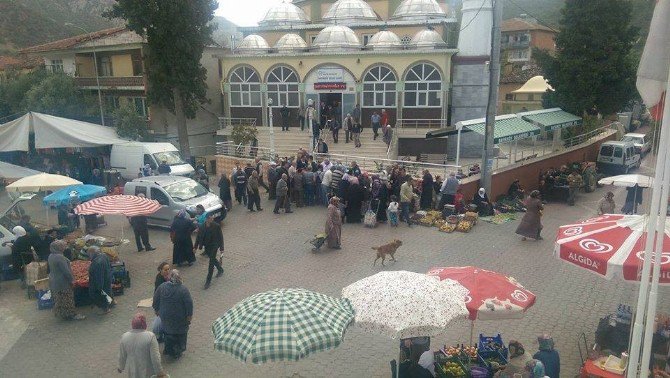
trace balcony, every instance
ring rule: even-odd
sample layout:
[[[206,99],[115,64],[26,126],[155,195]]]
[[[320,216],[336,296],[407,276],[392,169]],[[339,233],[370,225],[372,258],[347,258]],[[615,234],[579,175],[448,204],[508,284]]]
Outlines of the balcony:
[[[144,76],[121,77],[107,76],[101,76],[99,79],[99,84],[101,89],[134,90],[145,90]],[[95,77],[75,77],[75,83],[80,87],[90,89],[98,89],[98,84]]]
[[[522,41],[505,41],[501,42],[501,48],[504,49],[515,49],[526,48],[530,46],[530,42],[529,40],[526,40]]]

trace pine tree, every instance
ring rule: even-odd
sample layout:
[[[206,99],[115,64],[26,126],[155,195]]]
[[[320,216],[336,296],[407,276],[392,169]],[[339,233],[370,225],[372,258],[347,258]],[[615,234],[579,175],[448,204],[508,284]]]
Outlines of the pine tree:
[[[206,92],[206,71],[200,62],[205,46],[211,43],[211,36],[214,26],[210,23],[218,3],[214,0],[117,0],[111,11],[106,14],[110,17],[117,17],[125,19],[128,28],[147,38],[146,56],[144,58],[148,82],[148,99],[150,103],[165,107],[176,116],[179,141],[182,154],[188,159],[190,155],[186,118],[193,119],[200,104],[207,103]]]
[[[535,54],[538,62],[545,72],[545,77],[556,92],[547,92],[545,101],[579,115],[594,109],[605,116],[620,110],[630,100],[636,96],[635,85],[635,63],[631,53],[635,40],[638,36],[638,29],[630,25],[632,14],[632,6],[629,0],[567,0],[561,12],[560,31],[556,39],[556,55],[552,56],[546,53]]]

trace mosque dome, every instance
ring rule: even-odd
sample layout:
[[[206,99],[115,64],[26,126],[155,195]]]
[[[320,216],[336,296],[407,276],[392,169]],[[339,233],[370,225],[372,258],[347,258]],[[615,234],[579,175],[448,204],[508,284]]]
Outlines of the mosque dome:
[[[326,12],[323,16],[322,19],[327,22],[335,22],[333,23],[342,22],[351,23],[373,21],[378,20],[378,16],[374,11],[369,4],[362,0],[337,0]]]
[[[439,33],[434,30],[430,29],[424,29],[415,34],[411,41],[410,45],[419,48],[433,48],[446,47],[446,42],[442,38]]]
[[[341,25],[333,25],[325,28],[317,35],[313,42],[313,47],[319,49],[343,49],[356,50],[361,48],[361,43],[353,30],[348,27]]]
[[[282,3],[275,5],[269,9],[263,19],[259,23],[260,26],[275,26],[299,24],[306,24],[310,22],[309,18],[303,10],[297,6],[289,2],[284,1]]]
[[[245,37],[235,49],[242,52],[266,52],[270,47],[267,42],[264,38],[256,34],[252,34]]]
[[[436,0],[404,0],[396,9],[391,19],[398,20],[421,20],[433,18],[445,18],[446,16],[444,11],[437,2]]]
[[[402,41],[396,34],[391,31],[387,30],[382,30],[373,35],[366,46],[374,50],[388,50],[397,49],[402,47]]]
[[[287,33],[280,38],[277,42],[274,47],[281,52],[291,52],[306,49],[307,45],[305,41],[302,37],[297,34],[293,33]]]

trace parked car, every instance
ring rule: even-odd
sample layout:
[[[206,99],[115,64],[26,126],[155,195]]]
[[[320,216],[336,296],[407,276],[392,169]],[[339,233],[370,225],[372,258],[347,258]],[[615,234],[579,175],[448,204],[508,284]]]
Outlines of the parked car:
[[[646,134],[634,133],[628,133],[623,136],[621,141],[627,142],[629,141],[633,143],[635,148],[636,152],[643,155],[651,150],[651,143],[650,138],[648,138]]]
[[[632,141],[609,141],[603,143],[600,148],[596,163],[599,172],[606,172],[627,173],[634,168],[639,168],[641,162],[641,158],[640,154],[635,152],[635,147]]]
[[[196,205],[202,205],[207,213],[212,213],[219,220],[223,219],[226,214],[222,201],[214,194],[197,182],[187,177],[159,175],[155,176],[138,178],[125,184],[124,194],[137,195],[142,193],[148,198],[158,201],[163,207],[155,213],[148,216],[148,223],[155,226],[170,227],[175,216],[180,210],[184,209],[194,215]]]

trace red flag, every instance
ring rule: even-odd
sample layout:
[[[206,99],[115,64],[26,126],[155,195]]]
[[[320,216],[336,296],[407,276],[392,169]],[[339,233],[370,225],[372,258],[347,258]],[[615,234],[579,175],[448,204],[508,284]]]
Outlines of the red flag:
[[[670,0],[658,0],[654,12],[650,26],[650,30],[646,42],[638,69],[636,86],[644,102],[649,109],[652,116],[659,121],[662,117],[666,86],[668,79],[668,72],[670,65],[670,22]]]

